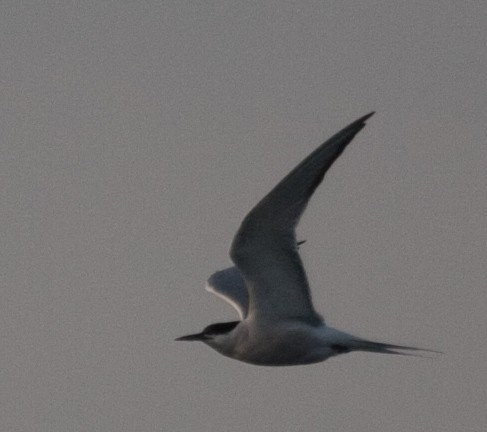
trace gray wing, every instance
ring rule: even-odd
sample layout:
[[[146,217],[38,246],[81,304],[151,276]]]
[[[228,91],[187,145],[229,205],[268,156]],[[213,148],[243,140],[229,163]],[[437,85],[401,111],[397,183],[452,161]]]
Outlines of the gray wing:
[[[231,267],[226,269],[216,272],[210,276],[206,284],[206,289],[226,301],[234,307],[243,321],[247,315],[249,298],[247,288],[239,270],[235,267]]]
[[[370,113],[350,124],[316,149],[295,168],[267,195],[256,205],[244,219],[233,240],[230,255],[244,279],[249,295],[249,303],[248,314],[255,320],[266,319],[304,319],[314,322],[322,322],[321,316],[317,314],[313,307],[307,278],[299,255],[295,234],[295,229],[305,209],[310,198],[323,179],[326,172],[360,130],[365,126],[365,121],[374,113]]]

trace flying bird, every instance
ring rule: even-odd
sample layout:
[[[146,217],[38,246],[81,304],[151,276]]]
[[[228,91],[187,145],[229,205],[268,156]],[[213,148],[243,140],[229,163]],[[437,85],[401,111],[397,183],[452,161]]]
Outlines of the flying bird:
[[[244,218],[232,242],[230,256],[235,266],[214,273],[207,281],[206,289],[232,305],[238,312],[241,320],[209,325],[202,332],[177,338],[178,341],[201,341],[225,356],[255,365],[276,366],[300,365],[321,362],[331,357],[355,351],[394,354],[412,355],[412,351],[430,351],[418,348],[371,341],[354,336],[326,325],[322,316],[315,311],[306,274],[299,253],[299,246],[302,242],[297,242],[295,229],[308,204],[309,200],[331,166],[374,113],[372,112],[353,122],[321,145],[300,163],[263,198]]]

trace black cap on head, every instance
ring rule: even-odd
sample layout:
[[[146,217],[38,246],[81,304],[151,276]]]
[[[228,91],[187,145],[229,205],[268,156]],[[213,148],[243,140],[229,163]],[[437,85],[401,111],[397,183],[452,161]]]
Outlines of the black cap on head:
[[[240,321],[232,321],[234,322],[218,323],[207,326],[201,333],[198,333],[184,336],[174,339],[177,341],[204,341],[205,339],[209,339],[213,336],[223,334],[227,334],[232,330],[238,325]]]

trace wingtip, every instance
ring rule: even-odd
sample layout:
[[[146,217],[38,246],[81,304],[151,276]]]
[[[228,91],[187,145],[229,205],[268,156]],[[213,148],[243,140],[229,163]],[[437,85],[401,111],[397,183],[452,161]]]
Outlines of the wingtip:
[[[375,114],[375,110],[361,117],[354,121],[343,130],[341,131],[348,131],[353,130],[358,131],[365,127],[366,123],[367,120]]]
[[[375,111],[373,111],[369,113],[358,119],[357,122],[363,123],[364,122],[374,115],[375,113]]]

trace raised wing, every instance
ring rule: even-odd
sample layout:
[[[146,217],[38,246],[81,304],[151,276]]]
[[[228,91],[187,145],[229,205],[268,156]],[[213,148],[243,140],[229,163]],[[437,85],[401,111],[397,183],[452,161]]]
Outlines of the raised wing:
[[[365,121],[374,114],[370,113],[350,124],[316,149],[295,168],[267,195],[256,205],[244,219],[233,240],[230,255],[244,279],[249,295],[248,315],[257,320],[303,319],[313,322],[322,322],[321,316],[317,314],[313,307],[307,278],[299,255],[295,234],[295,229],[304,211],[311,196],[322,181],[327,170],[340,155],[358,132],[365,126]]]
[[[216,272],[210,276],[206,284],[207,291],[213,293],[233,306],[237,311],[242,321],[247,316],[249,299],[248,292],[243,279],[239,271],[236,267],[231,267],[226,269]]]

